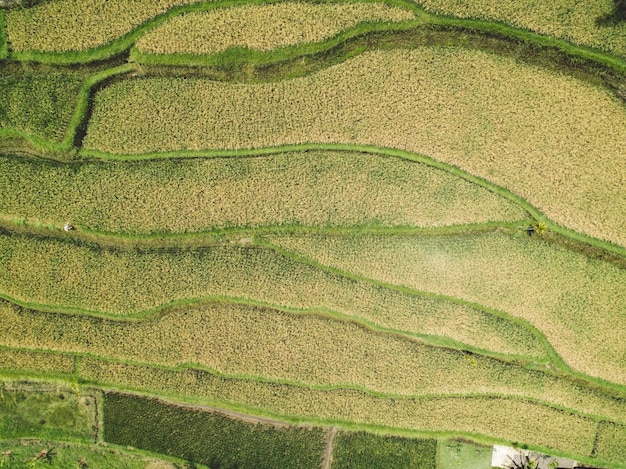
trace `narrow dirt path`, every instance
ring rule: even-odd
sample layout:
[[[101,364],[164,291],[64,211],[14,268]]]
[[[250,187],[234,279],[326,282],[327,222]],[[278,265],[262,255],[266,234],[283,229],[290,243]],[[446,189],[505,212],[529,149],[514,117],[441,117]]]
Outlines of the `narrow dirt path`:
[[[333,446],[334,438],[337,432],[337,428],[332,426],[329,430],[327,437],[326,445],[324,453],[323,458],[321,469],[329,469],[331,463]]]

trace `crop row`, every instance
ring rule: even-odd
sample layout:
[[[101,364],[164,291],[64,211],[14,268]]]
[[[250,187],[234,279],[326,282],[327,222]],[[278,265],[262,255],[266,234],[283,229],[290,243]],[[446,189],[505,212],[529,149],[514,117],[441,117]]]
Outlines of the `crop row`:
[[[286,313],[270,309],[236,304],[210,303],[190,308],[174,310],[163,316],[141,322],[112,320],[79,315],[45,313],[28,310],[1,302],[0,319],[5,326],[0,334],[0,344],[6,346],[42,349],[171,367],[186,365],[211,369],[229,376],[252,376],[277,382],[293,382],[317,388],[345,386],[386,394],[403,396],[436,395],[494,394],[529,398],[626,423],[626,402],[552,375],[478,355],[469,355],[462,351],[429,346],[393,334],[371,331],[357,324],[315,315]]]
[[[284,2],[286,3],[250,5],[190,13],[173,18],[145,34],[136,43],[137,48],[141,53],[162,54],[212,54],[236,46],[266,51],[285,46],[322,41],[361,22],[395,22],[408,21],[415,18],[415,14],[409,10],[380,3],[341,3],[313,4]]]
[[[486,20],[503,22],[522,29],[526,29],[583,45],[606,50],[626,58],[626,29],[624,18],[623,4],[613,0],[585,0],[573,2],[569,0],[552,0],[548,2],[536,2],[532,0],[466,0],[462,2],[454,0],[419,0],[418,3],[432,12],[466,18],[481,18]]]
[[[399,148],[424,154],[459,167],[519,194],[557,223],[595,237],[626,245],[624,166],[613,164],[621,158],[622,142],[626,141],[626,116],[621,102],[610,93],[576,79],[474,50],[452,48],[422,47],[410,50],[368,52],[341,64],[303,78],[275,83],[229,84],[200,79],[148,78],[120,81],[96,94],[94,111],[84,142],[85,149],[121,155],[195,150],[253,148],[306,142],[360,144]]]
[[[526,236],[516,237],[503,232],[467,234],[463,236],[400,237],[363,236],[295,236],[273,237],[273,243],[323,264],[381,281],[450,296],[481,304],[525,319],[540,329],[567,364],[578,371],[621,384],[626,384],[626,364],[625,357],[626,331],[618,325],[626,321],[626,271],[619,266],[589,257],[554,243]]]
[[[17,371],[21,373],[36,373],[59,374],[65,374],[70,375],[74,373],[76,365],[76,360],[74,356],[66,354],[49,353],[44,351],[38,351],[20,350],[0,348],[0,369],[6,370]]]
[[[444,171],[422,164],[394,158],[350,152],[309,151],[288,153],[256,158],[246,158],[167,161],[159,160],[136,163],[92,163],[60,165],[0,155],[0,186],[6,190],[0,201],[0,213],[15,218],[61,225],[66,222],[90,231],[139,234],[200,232],[231,227],[252,227],[286,225],[323,226],[341,226],[360,225],[429,227],[497,221],[516,221],[529,217],[522,209],[496,194]]]
[[[583,455],[590,455],[598,423],[592,419],[520,399],[493,397],[447,397],[404,399],[376,397],[358,391],[341,389],[324,391],[282,384],[244,380],[234,380],[195,370],[179,371],[124,364],[117,364],[90,358],[82,358],[80,374],[87,381],[175,396],[185,395],[189,399],[208,402],[228,402],[254,413],[265,413],[312,422],[338,423],[424,432],[466,433],[482,435],[506,441],[523,441],[530,445]],[[529,425],[528,422],[541,422],[541,425]]]
[[[90,246],[81,246],[59,240],[0,235],[0,261],[8,268],[0,270],[0,293],[23,303],[46,305],[56,309],[65,308],[86,310],[123,316],[153,310],[172,302],[211,296],[244,297],[259,303],[278,305],[293,309],[327,309],[382,327],[431,336],[444,336],[480,349],[534,357],[545,356],[546,350],[537,336],[521,325],[475,308],[437,298],[413,295],[346,278],[299,262],[268,249],[227,245],[191,251],[112,251]]]
[[[172,455],[212,467],[297,468],[320,468],[324,448],[325,432],[320,428],[306,428],[293,426],[277,427],[270,424],[247,422],[226,417],[221,414],[203,410],[169,405],[153,399],[114,393],[106,393],[104,401],[104,437],[107,442],[149,450],[159,453]]]

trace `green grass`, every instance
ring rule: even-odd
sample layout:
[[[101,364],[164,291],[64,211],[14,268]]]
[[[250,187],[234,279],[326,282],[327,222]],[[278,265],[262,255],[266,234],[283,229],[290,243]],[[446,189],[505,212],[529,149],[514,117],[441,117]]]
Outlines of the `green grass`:
[[[157,400],[107,392],[104,403],[104,437],[106,441],[122,445],[128,445],[205,464],[211,467],[230,468],[246,467],[263,468],[317,468],[321,465],[325,434],[322,430],[292,427],[279,428],[266,424],[257,424],[234,419],[218,413],[166,404]]]
[[[626,384],[626,331],[614,325],[626,319],[626,270],[616,265],[589,257],[547,240],[518,233],[493,232],[467,234],[459,236],[399,236],[395,237],[371,235],[342,236],[274,237],[271,242],[325,265],[381,282],[454,297],[500,310],[528,321],[544,333],[548,340],[567,365],[580,372],[620,384]]]
[[[25,134],[39,140],[45,140],[56,143],[61,143],[71,122],[78,99],[83,79],[81,72],[48,73],[26,72],[19,73],[0,74],[0,88],[4,91],[0,97],[0,136],[11,135],[12,130],[18,134]]]
[[[440,439],[437,443],[437,469],[491,469],[492,451],[492,447],[456,440]]]
[[[87,468],[144,469],[174,469],[178,467],[184,467],[182,461],[158,455],[149,455],[144,452],[139,452],[131,448],[122,448],[97,444],[85,444],[63,441],[51,441],[47,439],[25,439],[21,440],[7,440],[0,441],[0,468],[3,460],[7,469],[32,469],[33,461],[42,450],[53,449],[53,455],[51,464],[44,460],[34,466],[39,469],[47,467],[70,469],[81,469],[81,461],[86,462]],[[11,451],[11,457],[2,454],[7,451]],[[176,462],[180,466],[175,466]]]
[[[502,197],[445,171],[425,165],[395,158],[350,152],[309,151],[245,158],[221,158],[131,163],[88,163],[61,165],[38,160],[0,156],[0,184],[6,191],[0,202],[0,212],[3,216],[60,227],[68,221],[80,230],[137,235],[182,234],[240,227],[251,228],[287,225],[317,227],[375,226],[436,227],[459,224],[475,224],[499,221],[521,223],[529,214]]]
[[[426,440],[402,438],[398,437],[377,435],[361,432],[352,433],[340,432],[335,436],[332,457],[331,469],[359,469],[363,468],[374,469],[432,469],[436,467],[437,440]]]
[[[86,442],[93,441],[97,427],[96,412],[96,402],[93,396],[85,395],[79,396],[69,390],[62,387],[49,389],[45,391],[13,389],[4,384],[0,384],[0,439],[36,438],[56,440],[73,440]]]

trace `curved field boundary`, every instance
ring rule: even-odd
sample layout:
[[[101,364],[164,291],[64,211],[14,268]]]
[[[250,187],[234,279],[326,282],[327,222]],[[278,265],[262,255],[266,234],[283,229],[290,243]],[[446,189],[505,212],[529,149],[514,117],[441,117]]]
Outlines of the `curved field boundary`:
[[[266,240],[255,239],[255,243],[261,245],[266,246],[278,252],[299,262],[309,264],[316,268],[359,281],[367,282],[381,287],[395,290],[410,294],[421,294],[432,295],[429,293],[422,293],[407,287],[386,283],[375,279],[369,278],[333,267],[322,264],[314,260],[274,245]],[[575,370],[565,363],[563,359],[558,354],[541,331],[537,330],[537,338],[541,341],[548,352],[552,362],[557,368],[556,373],[562,373],[574,377],[582,383],[586,383],[587,387],[595,385],[605,389],[611,389],[622,394],[626,389],[626,387],[600,378],[590,376]],[[436,297],[444,298],[449,301],[459,302],[473,308],[478,308],[496,315],[504,315],[509,319],[525,327],[529,330],[535,329],[534,327],[521,318],[514,317],[502,312],[488,308],[482,305],[455,298],[442,295],[436,295]]]
[[[109,379],[98,378],[87,370],[83,370],[84,365],[125,366],[121,363],[94,358],[86,357],[79,360],[78,381],[83,384],[120,392],[130,392],[153,397],[171,399],[182,403],[194,405],[208,405],[242,413],[259,416],[293,424],[323,426],[337,426],[341,428],[415,437],[468,437],[475,441],[488,444],[499,443],[511,445],[511,441],[491,435],[459,431],[416,430],[401,426],[357,422],[339,416],[333,417],[313,417],[308,411],[300,414],[277,408],[275,404],[264,404],[245,402],[212,396],[210,391],[199,394],[192,392],[184,394],[162,381],[157,386],[146,383],[123,384],[111,374]],[[468,401],[490,399],[513,402],[555,413],[581,418],[596,428],[607,419],[600,417],[594,417],[573,412],[569,409],[561,408],[530,399],[522,398],[509,398],[495,395],[457,396],[421,396],[417,398],[397,399],[374,396],[360,391],[347,391],[352,396],[369,401],[378,399],[387,406],[391,402],[426,402],[431,401],[442,404],[447,400],[463,399]],[[222,382],[231,386],[237,383],[253,385],[273,394],[281,389],[285,392],[312,393],[320,399],[346,391],[341,389],[321,390],[258,380],[251,381],[244,378],[227,378],[214,374],[199,370],[187,376],[203,376],[210,381]],[[609,459],[599,459],[578,453],[574,454],[536,445],[528,445],[533,449],[546,453],[570,457],[590,463],[600,464],[604,463],[613,467],[624,467]],[[175,380],[184,379],[185,370],[181,369],[127,365],[136,370],[141,369],[148,373],[156,373]],[[40,378],[67,382],[67,377],[51,374],[47,376],[43,374]],[[1,371],[1,375],[18,376],[10,372]],[[593,441],[587,443],[591,449]]]
[[[415,3],[404,0],[388,0],[389,5],[399,6],[416,12],[418,18],[414,23],[476,32],[515,41],[521,41],[545,48],[553,48],[571,56],[597,63],[621,73],[626,72],[626,60],[606,52],[586,46],[580,46],[567,41],[517,28],[501,23],[479,20],[458,18],[430,13]],[[188,12],[206,11],[215,8],[265,3],[261,0],[230,1],[208,3],[203,2],[175,7],[139,26],[132,31],[109,43],[87,51],[58,53],[33,51],[25,52],[9,52],[10,57],[16,60],[55,64],[85,63],[108,58],[128,50],[141,35],[175,16]],[[353,35],[361,34],[372,29],[372,24],[364,24],[349,33]],[[148,55],[138,55],[136,50],[132,55],[139,60],[162,60]],[[316,44],[318,50],[327,49],[332,39]],[[181,60],[170,56],[169,61],[161,62],[171,64]],[[384,30],[393,30],[394,23],[385,25]],[[406,25],[399,24],[395,26],[405,30]],[[197,64],[201,64],[203,60],[199,60]],[[362,28],[360,33],[355,31]]]
[[[88,115],[88,110],[93,88],[102,83],[113,76],[128,73],[135,69],[135,65],[127,64],[113,68],[104,70],[89,76],[84,80],[79,92],[75,108],[73,115],[62,142],[57,143],[38,137],[32,135],[26,132],[9,128],[4,128],[0,129],[0,138],[20,138],[25,140],[36,148],[42,149],[46,156],[54,159],[65,160],[75,152],[74,145],[76,137],[80,127]]]
[[[86,63],[106,59],[125,52],[134,44],[136,40],[146,32],[164,23],[174,17],[185,13],[209,11],[211,9],[270,3],[263,0],[222,0],[224,1],[210,2],[202,1],[195,3],[174,7],[163,13],[156,16],[124,35],[107,44],[84,51],[57,52],[31,51],[9,52],[10,58],[20,61],[29,61],[50,64],[69,64]],[[414,3],[406,0],[385,0],[384,2],[393,6],[399,6],[417,13],[418,9]],[[363,23],[354,28],[363,32],[375,30],[383,24]],[[271,3],[277,3],[290,0],[273,0]],[[336,0],[321,0],[321,2],[332,3]],[[363,1],[377,1],[375,0],[359,0]]]
[[[366,145],[338,144],[324,144],[308,143],[297,145],[287,145],[254,149],[234,150],[196,151],[180,151],[152,153],[137,155],[118,155],[95,150],[80,150],[78,155],[85,159],[93,159],[123,161],[132,161],[161,158],[222,157],[257,156],[292,151],[320,150],[341,151],[354,151],[396,157],[429,165],[449,172],[468,181],[484,187],[514,203],[528,212],[534,220],[545,224],[550,230],[576,241],[584,243],[621,256],[626,256],[626,247],[621,246],[586,235],[566,228],[554,223],[535,207],[520,196],[502,187],[466,172],[455,166],[437,160],[433,158],[404,150]]]
[[[221,295],[209,295],[197,298],[188,298],[167,303],[151,310],[123,316],[80,308],[48,305],[22,301],[1,293],[0,298],[8,302],[29,310],[46,313],[93,317],[118,322],[137,323],[164,316],[175,310],[186,307],[193,307],[211,303],[226,303],[259,307],[297,315],[311,315],[354,324],[370,331],[388,334],[393,337],[408,338],[425,345],[452,350],[462,350],[502,361],[525,365],[528,369],[539,369],[543,372],[550,371],[548,365],[550,361],[555,362],[560,358],[540,330],[524,320],[499,311],[451,297],[423,292],[415,291],[393,285],[386,285],[376,281],[364,280],[368,283],[410,295],[427,298],[468,307],[507,321],[528,332],[544,347],[546,355],[533,357],[506,353],[500,353],[470,345],[449,337],[426,334],[382,326],[369,319],[353,314],[349,314],[326,307],[296,308],[258,300],[248,297],[240,297]],[[332,268],[321,268],[335,274]],[[347,277],[362,281],[351,274]],[[296,258],[297,256],[286,253],[290,257]]]

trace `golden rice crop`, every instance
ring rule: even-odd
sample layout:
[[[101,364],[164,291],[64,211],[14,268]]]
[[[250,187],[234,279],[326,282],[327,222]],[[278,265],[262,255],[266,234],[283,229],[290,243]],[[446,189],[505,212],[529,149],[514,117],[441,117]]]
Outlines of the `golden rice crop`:
[[[503,232],[467,234],[463,236],[426,236],[383,237],[379,236],[295,237],[274,237],[276,244],[322,263],[382,281],[463,299],[497,309],[527,320],[542,331],[562,358],[577,371],[626,385],[626,330],[618,325],[626,322],[626,270],[609,263],[594,259],[555,244],[526,236],[514,237]]]
[[[66,373],[70,374],[74,372],[75,364],[75,357],[70,355],[66,355],[54,353],[24,350],[15,350],[0,348],[0,370],[4,370],[24,372],[39,372]]]
[[[342,389],[323,391],[282,384],[222,378],[206,372],[192,371],[174,371],[149,367],[106,362],[98,359],[85,358],[81,361],[80,376],[86,379],[113,385],[194,399],[200,402],[236,403],[255,410],[281,415],[295,416],[309,421],[319,419],[340,421],[422,431],[435,431],[468,432],[570,452],[587,455],[591,453],[597,424],[594,420],[523,400],[511,398],[461,397],[402,399],[376,397],[357,391]]]
[[[367,144],[411,150],[450,163],[520,194],[554,221],[572,229],[626,246],[626,165],[615,163],[623,160],[623,144],[626,140],[626,112],[622,103],[608,92],[571,77],[474,50],[450,48],[418,48],[414,50],[373,51],[309,76],[277,83],[233,84],[213,82],[203,79],[153,78],[131,79],[113,84],[96,95],[94,112],[84,143],[85,148],[120,154],[137,154],[160,151],[246,148],[310,142]]]
[[[5,191],[0,200],[0,213],[21,219],[59,225],[69,221],[78,227],[96,231],[139,234],[196,232],[235,226],[253,227],[290,224],[312,226],[340,226],[373,224],[387,226],[442,226],[458,224],[521,220],[528,216],[522,209],[494,193],[442,170],[395,158],[356,153],[311,151],[253,158],[168,161],[161,160],[131,163],[52,165],[30,160],[0,156],[0,185]]]
[[[626,453],[624,449],[626,445],[626,426],[608,422],[602,422],[599,427],[597,440],[594,454],[598,458],[611,461],[616,461],[626,465]]]
[[[32,51],[59,52],[85,50],[104,45],[131,31],[139,25],[177,5],[196,3],[198,0],[110,0],[104,1],[86,0],[57,0],[41,3],[30,8],[9,10],[6,15],[6,27],[9,44],[12,50],[18,52]]]
[[[219,303],[172,311],[158,319],[139,322],[124,322],[90,317],[37,312],[20,308],[4,302],[0,304],[0,318],[6,326],[0,333],[0,343],[10,346],[41,348],[172,367],[189,364],[204,366],[231,375],[253,376],[272,380],[297,382],[312,386],[356,386],[391,395],[495,394],[532,398],[578,411],[626,422],[626,401],[612,398],[562,379],[489,358],[453,350],[424,345],[392,334],[371,331],[354,324],[313,315],[296,315],[263,308]]]
[[[0,292],[23,302],[44,304],[54,307],[70,307],[121,315],[146,311],[174,301],[216,295],[247,298],[260,302],[298,309],[325,308],[386,327],[417,333],[445,336],[487,350],[531,356],[545,356],[545,349],[536,337],[522,326],[482,311],[436,299],[414,296],[356,281],[300,263],[267,249],[227,245],[194,251],[154,251],[141,253],[134,251],[121,252],[71,244],[56,240],[0,235],[0,260],[6,268],[0,270]]]
[[[241,46],[263,51],[303,43],[319,42],[361,22],[395,22],[408,21],[415,18],[414,13],[408,10],[379,3],[349,3],[323,4],[287,3],[250,5],[190,13],[173,18],[142,36],[136,43],[136,47],[142,52],[161,54],[188,53],[193,54],[211,54],[225,50],[230,47]]]
[[[78,73],[52,73],[46,74],[27,72],[19,73],[0,74],[0,128],[18,130],[34,136],[56,142],[62,142],[75,110],[82,81],[82,76]]]
[[[416,1],[430,11],[467,18],[480,18],[504,22],[514,26],[559,38],[579,44],[606,50],[622,56],[626,56],[626,23],[617,20],[611,21],[617,3],[610,0],[552,0],[548,2],[536,2],[532,0],[465,0],[461,2],[454,0],[418,0]]]

